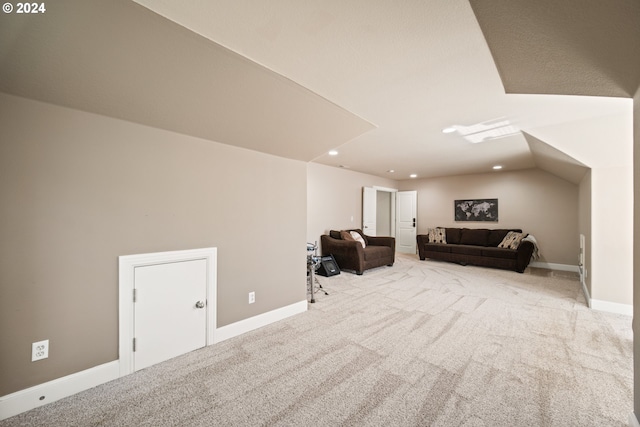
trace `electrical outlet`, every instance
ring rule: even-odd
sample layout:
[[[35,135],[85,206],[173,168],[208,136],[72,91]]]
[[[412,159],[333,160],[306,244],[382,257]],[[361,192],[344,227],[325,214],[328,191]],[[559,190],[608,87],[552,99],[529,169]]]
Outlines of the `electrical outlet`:
[[[32,343],[32,361],[35,361],[48,358],[49,348],[49,340],[44,340],[38,342]]]
[[[251,304],[255,303],[255,292],[250,292],[248,295],[248,300],[249,304]]]

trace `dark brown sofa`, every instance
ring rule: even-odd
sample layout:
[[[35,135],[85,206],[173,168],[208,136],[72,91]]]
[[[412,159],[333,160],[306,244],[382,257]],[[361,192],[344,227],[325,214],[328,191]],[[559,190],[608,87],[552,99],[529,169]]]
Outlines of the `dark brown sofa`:
[[[522,232],[518,229],[478,229],[456,228],[446,228],[446,243],[439,243],[429,242],[429,236],[425,234],[416,236],[420,260],[427,258],[458,263],[466,266],[466,264],[512,270],[522,273],[530,262],[534,248],[533,242],[525,240],[521,241],[517,249],[508,249],[498,247],[509,231]]]
[[[321,250],[323,256],[332,255],[336,261],[341,270],[354,270],[358,275],[362,275],[365,270],[386,265],[391,267],[395,260],[395,238],[378,236],[379,237],[369,236],[365,235],[360,229],[346,230],[347,231],[357,231],[364,239],[366,246],[363,248],[360,242],[352,240],[343,240],[340,235],[340,231],[331,230],[329,235],[321,235]]]

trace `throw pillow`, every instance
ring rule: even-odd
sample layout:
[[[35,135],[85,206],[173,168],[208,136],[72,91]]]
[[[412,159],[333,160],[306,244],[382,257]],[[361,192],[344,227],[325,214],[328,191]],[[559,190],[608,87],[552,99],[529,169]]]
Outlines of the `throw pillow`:
[[[517,249],[521,242],[524,236],[523,233],[509,231],[502,241],[497,247],[504,248],[513,249]]]
[[[443,228],[438,227],[436,228],[432,228],[428,230],[429,240],[430,243],[442,243],[446,244],[446,230]]]
[[[350,234],[353,239],[361,243],[362,247],[365,248],[366,246],[366,244],[363,238],[359,233],[355,231],[351,231]]]
[[[353,241],[355,240],[348,231],[343,231],[345,230],[341,231],[340,232],[340,236],[342,240],[346,240]]]

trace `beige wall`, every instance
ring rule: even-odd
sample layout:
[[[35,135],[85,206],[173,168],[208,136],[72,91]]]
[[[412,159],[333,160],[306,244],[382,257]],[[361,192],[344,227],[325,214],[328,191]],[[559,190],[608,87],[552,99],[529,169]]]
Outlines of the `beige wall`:
[[[591,198],[592,202],[591,217],[591,266],[590,270],[591,282],[590,296],[593,300],[610,302],[628,305],[632,304],[633,292],[633,175],[632,166],[626,167],[592,168]]]
[[[592,304],[602,302],[628,305],[632,304],[633,273],[632,262],[633,239],[631,231],[633,224],[633,123],[632,100],[628,100],[630,109],[628,113],[572,122],[536,129],[533,135],[591,168],[591,210],[590,247],[591,259],[588,274]]]
[[[395,181],[353,171],[312,163],[308,163],[307,168],[307,236],[308,242],[320,241],[320,236],[332,229],[362,228],[362,187],[370,187],[377,186],[389,188],[397,188],[397,182]]]
[[[578,249],[578,186],[537,169],[530,169],[516,172],[502,172],[409,181],[402,181],[401,190],[418,190],[418,234],[424,234],[428,228],[440,226],[449,227],[488,228],[520,228],[536,237],[542,254],[541,262],[571,265],[577,265]],[[454,222],[454,199],[497,198],[499,202],[499,222]]]
[[[218,247],[218,281],[217,322],[219,327],[262,313],[305,300],[306,164],[109,118],[0,94],[0,338],[0,396],[114,360],[118,358],[118,255],[209,247]],[[31,342],[50,339],[50,358],[34,363],[30,361]],[[247,292],[256,291],[256,304],[247,305]]]

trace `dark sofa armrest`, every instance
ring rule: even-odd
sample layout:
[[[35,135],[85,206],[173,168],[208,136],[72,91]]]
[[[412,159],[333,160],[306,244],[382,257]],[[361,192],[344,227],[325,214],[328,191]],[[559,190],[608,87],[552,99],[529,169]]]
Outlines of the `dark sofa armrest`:
[[[527,267],[531,259],[534,250],[534,246],[533,242],[529,241],[522,241],[517,249],[517,253],[516,268],[517,272],[522,273]]]
[[[424,260],[426,257],[425,253],[424,255],[425,249],[425,244],[429,242],[428,235],[417,235],[416,240],[417,238],[417,243],[419,256],[420,260]]]
[[[341,269],[350,269],[362,272],[364,267],[364,249],[360,242],[347,240],[335,239],[327,235],[321,235],[321,252],[323,256],[333,255]]]
[[[387,246],[391,248],[394,253],[395,251],[395,237],[379,236],[366,236],[367,241],[368,245],[375,246]]]

